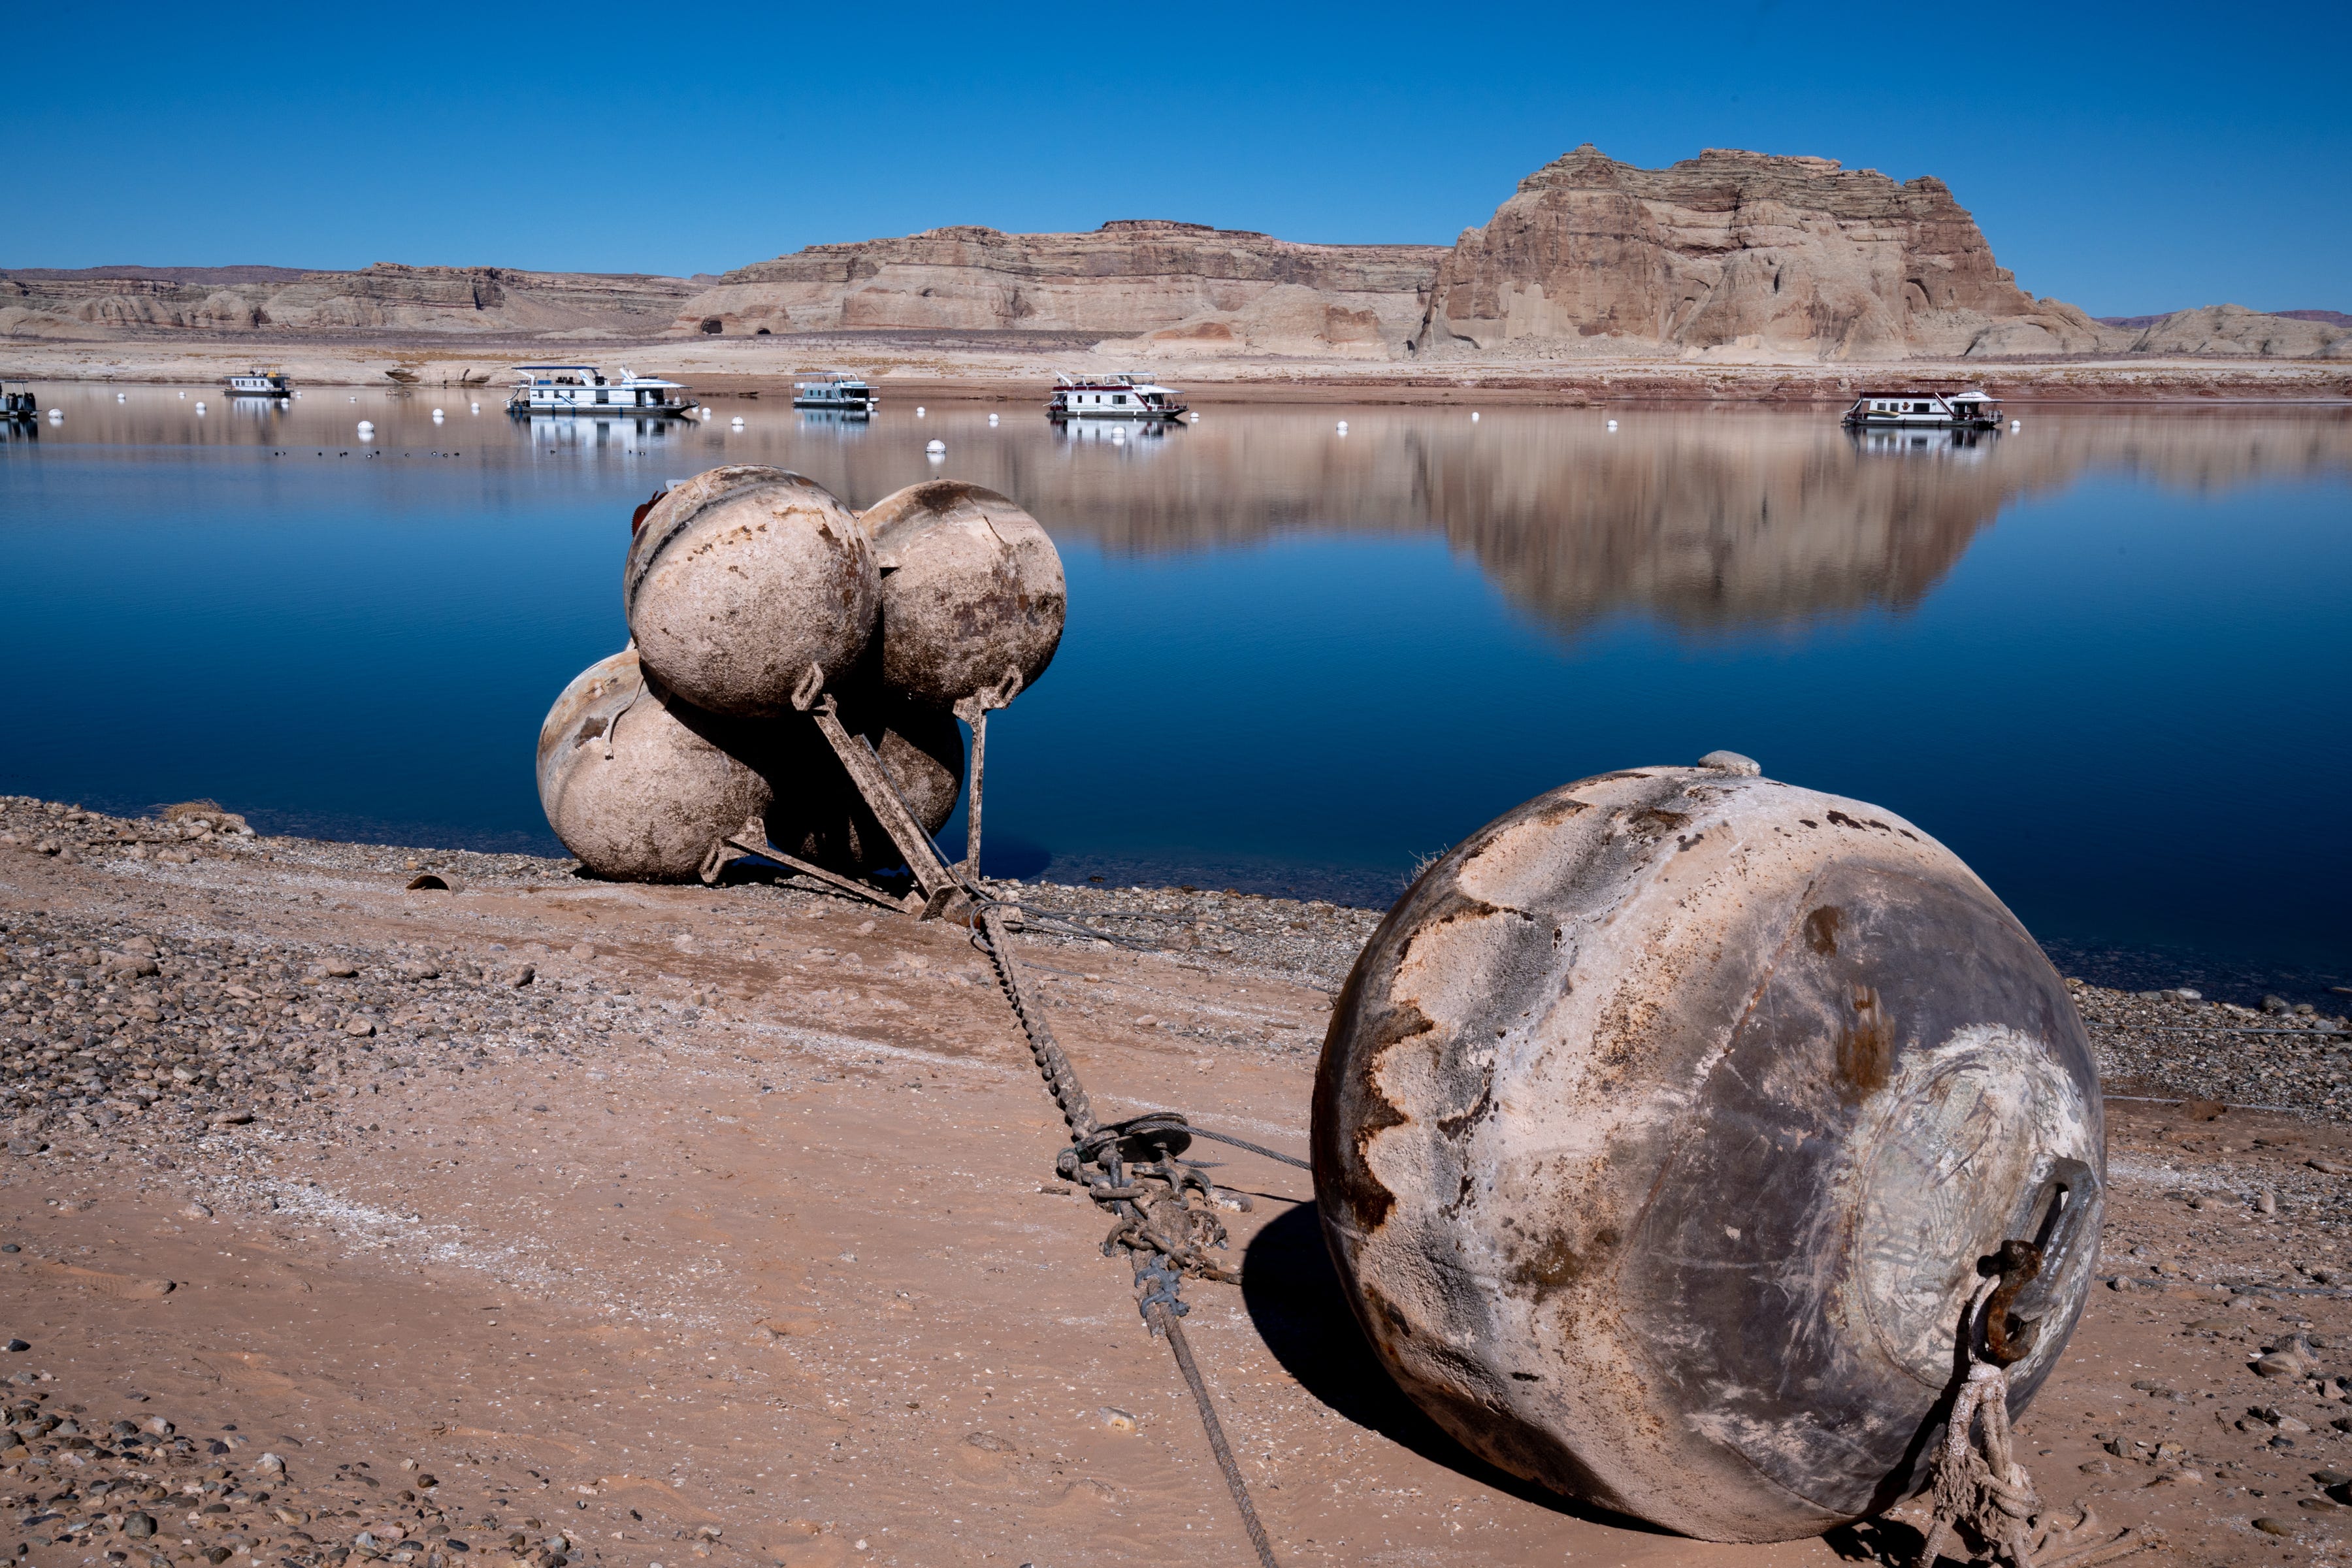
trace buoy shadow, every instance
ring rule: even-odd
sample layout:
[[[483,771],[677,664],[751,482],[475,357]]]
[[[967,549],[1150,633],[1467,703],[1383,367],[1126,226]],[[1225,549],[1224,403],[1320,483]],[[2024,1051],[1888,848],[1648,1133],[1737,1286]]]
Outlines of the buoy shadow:
[[[1244,1253],[1242,1289],[1245,1309],[1261,1341],[1304,1390],[1339,1415],[1466,1479],[1559,1514],[1612,1528],[1654,1535],[1672,1534],[1652,1524],[1570,1499],[1498,1468],[1465,1447],[1420,1409],[1392,1381],[1360,1331],[1326,1247],[1315,1204],[1301,1205],[1264,1226],[1250,1240]]]

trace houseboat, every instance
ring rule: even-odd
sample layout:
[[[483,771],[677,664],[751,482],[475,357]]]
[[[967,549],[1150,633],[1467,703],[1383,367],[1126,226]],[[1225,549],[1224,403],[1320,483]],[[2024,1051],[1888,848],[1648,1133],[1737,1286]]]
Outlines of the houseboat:
[[[819,381],[796,384],[793,405],[795,408],[859,415],[871,414],[878,405],[879,400],[863,379],[834,376]]]
[[[28,382],[14,379],[0,380],[0,419],[8,422],[37,420],[39,415],[38,401]]]
[[[1843,416],[1845,426],[1869,428],[1910,427],[1990,429],[1998,426],[2001,415],[1997,400],[1980,390],[1968,390],[1952,395],[1920,391],[1864,392]]]
[[[1181,418],[1188,410],[1177,390],[1158,385],[1135,374],[1114,374],[1099,379],[1083,380],[1058,374],[1046,411],[1052,419],[1091,418],[1171,420]]]
[[[273,367],[257,367],[247,373],[233,374],[226,378],[226,384],[233,396],[248,396],[290,398],[292,391],[289,378],[283,371]]]
[[[582,364],[525,364],[512,367],[523,377],[513,385],[505,405],[509,414],[631,414],[654,416],[684,416],[698,406],[685,385],[670,381],[634,374],[624,365],[615,378],[607,378],[597,366]]]

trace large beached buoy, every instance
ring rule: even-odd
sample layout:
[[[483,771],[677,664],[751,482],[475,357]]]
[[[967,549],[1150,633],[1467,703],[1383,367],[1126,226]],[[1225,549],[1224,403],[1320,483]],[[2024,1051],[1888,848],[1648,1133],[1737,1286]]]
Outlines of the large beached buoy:
[[[882,569],[879,676],[891,689],[917,701],[946,707],[982,690],[1003,688],[1009,672],[1016,672],[1021,689],[1034,683],[1051,660],[1061,638],[1066,610],[1066,583],[1057,552],[1043,527],[1016,503],[992,490],[962,481],[936,480],[915,484],[885,498],[862,515]]]
[[[648,511],[632,541],[624,574],[625,613],[646,668],[697,707],[731,717],[775,716],[792,711],[792,693],[814,664],[830,679],[845,672],[864,648],[874,627],[880,589],[873,550],[855,514],[827,490],[798,474],[766,467],[730,466],[710,469],[671,489]]]
[[[645,678],[633,647],[593,664],[565,687],[544,721],[538,746],[538,784],[543,811],[561,841],[592,873],[614,879],[679,880],[693,879],[714,843],[768,810],[772,792],[764,774],[734,752],[765,761],[768,726],[719,720],[680,702]]]
[[[2016,1411],[2048,1374],[2081,1311],[2095,1263],[2105,1155],[2102,1108],[2088,1040],[2063,984],[2016,918],[1950,851],[1884,809],[1756,777],[1752,762],[1718,752],[1700,767],[1652,767],[1596,776],[1544,795],[1488,825],[1424,873],[1379,927],[1349,978],[1324,1046],[1313,1113],[1314,1175],[1324,1231],[1365,1331],[1403,1389],[1458,1439],[1503,1468],[1572,1496],[1707,1540],[1761,1542],[1811,1535],[1884,1508],[1917,1489],[1961,1364],[1955,1337],[1989,1261],[2006,1239],[2039,1242],[2045,1260],[2011,1310],[2038,1326],[2009,1384]]]

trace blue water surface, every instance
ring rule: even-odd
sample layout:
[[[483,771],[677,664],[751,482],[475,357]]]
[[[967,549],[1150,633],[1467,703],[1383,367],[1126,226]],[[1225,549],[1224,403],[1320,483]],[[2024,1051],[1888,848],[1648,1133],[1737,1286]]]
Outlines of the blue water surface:
[[[403,395],[315,392],[289,409],[257,410],[173,389],[87,387],[46,395],[63,417],[0,445],[0,599],[15,663],[0,788],[121,811],[209,795],[271,831],[559,853],[533,795],[532,744],[548,702],[575,671],[625,642],[617,582],[630,510],[663,483],[726,460],[794,467],[859,505],[939,472],[1004,489],[1053,531],[1071,579],[1070,628],[1047,676],[991,722],[989,868],[998,874],[1234,886],[1385,904],[1414,865],[1525,798],[1582,774],[1737,749],[1783,780],[1856,796],[1908,817],[1965,857],[2070,968],[2113,979],[2327,994],[2352,970],[2347,677],[2352,666],[2352,425],[2340,411],[2031,412],[2021,430],[1974,442],[1853,442],[1819,412],[1603,410],[1210,408],[1201,425],[1168,432],[1055,431],[1028,403],[900,407],[853,425],[740,401],[701,426],[520,425],[454,391]]]

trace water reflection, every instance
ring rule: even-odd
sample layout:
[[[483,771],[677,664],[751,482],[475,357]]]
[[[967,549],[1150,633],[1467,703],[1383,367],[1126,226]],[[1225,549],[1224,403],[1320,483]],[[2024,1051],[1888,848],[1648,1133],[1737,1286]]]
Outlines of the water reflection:
[[[2339,410],[2029,411],[2014,434],[1844,433],[1832,410],[1338,409],[1207,406],[1198,426],[1053,426],[1034,405],[898,402],[863,422],[742,399],[711,420],[505,416],[493,388],[314,389],[288,407],[194,411],[215,388],[40,387],[42,419],[0,442],[0,611],[22,649],[0,787],[124,808],[210,794],[278,826],[404,842],[551,847],[530,784],[530,741],[554,690],[624,638],[614,580],[631,512],[667,482],[730,461],[796,468],[860,507],[936,472],[1006,491],[1055,531],[1073,581],[1071,631],[1051,677],[1005,715],[991,836],[1034,848],[1021,870],[1387,895],[1414,859],[1563,778],[1730,745],[1786,777],[1881,802],[1946,838],[2044,939],[2335,963],[2352,936],[2338,889],[2352,872],[2352,830],[2324,812],[2287,834],[2183,833],[2179,801],[2273,797],[2280,736],[2309,777],[2351,770],[2336,672],[2352,666],[2352,415]],[[138,726],[91,723],[192,657],[227,671],[201,706],[150,705]]]
[[[1566,635],[1630,614],[1709,634],[1920,603],[2007,506],[2105,471],[2201,492],[2257,480],[2352,474],[2352,416],[2337,411],[2030,412],[2021,431],[1846,431],[1830,410],[1505,409],[1325,409],[1212,406],[1200,424],[1051,422],[1028,408],[940,402],[919,421],[907,409],[866,415],[740,403],[746,426],[625,416],[509,415],[473,406],[483,386],[358,393],[316,388],[307,400],[228,399],[235,418],[205,420],[176,389],[44,388],[44,405],[67,410],[48,438],[120,446],[274,444],[289,453],[352,447],[359,419],[372,419],[376,449],[499,461],[623,462],[632,506],[646,468],[672,479],[725,462],[769,463],[803,471],[862,507],[910,481],[942,473],[1003,490],[1062,536],[1119,556],[1171,556],[1229,550],[1299,533],[1444,538],[1527,614]],[[944,460],[923,454],[929,438],[947,444]]]
[[[635,457],[667,452],[666,442],[682,427],[670,418],[642,416],[594,416],[576,414],[534,413],[527,415],[500,415],[501,418],[526,431],[534,458],[585,449]]]

